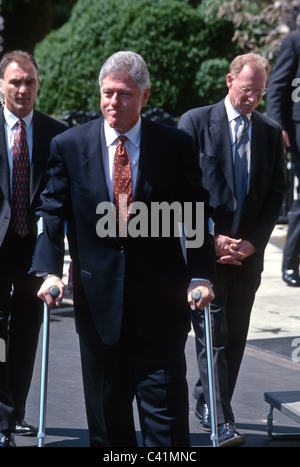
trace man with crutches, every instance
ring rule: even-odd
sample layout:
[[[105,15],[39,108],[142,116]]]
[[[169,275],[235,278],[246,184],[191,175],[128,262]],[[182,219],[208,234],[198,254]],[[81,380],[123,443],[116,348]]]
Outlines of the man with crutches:
[[[198,289],[203,293],[196,306],[205,307],[214,297],[211,284],[215,279],[215,255],[212,238],[208,230],[208,220],[211,210],[208,205],[208,192],[202,188],[201,175],[191,137],[182,131],[148,120],[140,115],[142,107],[147,103],[150,92],[150,80],[146,64],[138,54],[128,51],[121,51],[108,58],[101,69],[99,77],[102,117],[65,132],[65,137],[54,138],[51,145],[47,187],[41,198],[41,207],[38,211],[46,226],[38,239],[31,272],[43,271],[61,275],[64,255],[63,247],[64,221],[68,221],[68,240],[73,267],[74,311],[77,331],[79,335],[87,416],[91,446],[137,446],[132,403],[136,395],[144,447],[182,447],[190,445],[188,396],[186,376],[185,344],[190,328],[190,308],[187,298],[187,287],[194,278],[191,290]],[[177,229],[178,223],[173,223],[168,235],[163,235],[159,220],[166,222],[166,216],[157,216],[152,210],[164,202],[163,206],[205,206],[203,214],[197,217],[192,209],[192,230],[195,223],[201,224],[197,245],[184,251]],[[50,306],[54,301],[49,294],[49,287],[57,285],[63,295],[63,283],[53,276],[45,280],[38,294]],[[137,232],[142,224],[146,231]],[[190,243],[195,233],[187,236]]]

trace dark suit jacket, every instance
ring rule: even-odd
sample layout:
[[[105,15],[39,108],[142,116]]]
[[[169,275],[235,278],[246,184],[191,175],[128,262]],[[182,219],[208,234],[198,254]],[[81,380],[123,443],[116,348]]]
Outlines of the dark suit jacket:
[[[292,81],[296,78],[300,79],[300,32],[296,31],[286,36],[282,43],[275,65],[269,80],[267,98],[267,112],[268,116],[278,122],[283,130],[290,132],[292,129],[292,122],[300,122],[300,100],[299,83],[292,85]]]
[[[30,188],[29,235],[36,238],[36,223],[37,219],[35,211],[39,203],[40,192],[45,188],[45,176],[47,164],[50,152],[50,143],[52,138],[59,133],[65,130],[67,126],[60,122],[35,110],[33,111],[33,141],[32,158],[30,180]],[[0,111],[0,248],[7,233],[11,217],[11,205],[10,182],[9,168],[6,145],[3,108]]]
[[[279,125],[254,110],[252,117],[252,132],[251,155],[250,184],[239,229],[235,237],[245,239],[253,244],[262,258],[264,250],[279,215],[284,194],[285,186],[283,147],[281,131]],[[234,181],[233,162],[228,121],[224,100],[216,104],[201,108],[190,110],[181,117],[179,127],[193,136],[203,174],[203,184],[210,194],[210,204],[214,208],[215,230],[216,234],[230,235],[236,204]]]
[[[109,237],[101,238],[96,234],[96,225],[100,217],[96,210],[98,203],[109,201],[103,166],[100,130],[103,118],[72,129],[57,137],[52,141],[48,185],[42,196],[42,205],[38,212],[45,220],[45,232],[39,237],[33,263],[32,271],[43,271],[61,273],[63,262],[63,228],[64,218],[68,220],[68,236],[70,251],[74,264],[74,304],[77,330],[84,339],[100,339],[109,346],[118,342],[124,309],[129,309],[138,332],[146,341],[157,342],[175,339],[190,330],[190,311],[187,302],[186,288],[191,277],[203,277],[214,280],[215,262],[212,236],[206,232],[204,248],[187,250],[187,265],[182,251],[180,238],[144,237],[122,239]],[[191,138],[182,131],[143,119],[138,175],[135,200],[144,202],[150,213],[151,202],[196,201],[207,201],[208,195],[201,185],[200,171]]]

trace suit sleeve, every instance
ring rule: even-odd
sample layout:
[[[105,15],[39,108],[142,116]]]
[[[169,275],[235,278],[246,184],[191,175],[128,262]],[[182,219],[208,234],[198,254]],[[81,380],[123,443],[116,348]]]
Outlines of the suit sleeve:
[[[191,112],[186,112],[186,113],[182,115],[178,123],[178,128],[186,132],[190,135],[191,135],[193,140],[196,153],[197,154],[199,153],[198,136],[193,120],[190,115]]]
[[[50,150],[51,154],[48,167],[47,176],[47,184],[45,189],[41,196],[41,205],[37,210],[37,215],[43,219],[43,228],[37,240],[32,266],[30,272],[36,272],[40,271],[62,275],[64,259],[64,227],[67,216],[68,179],[63,161],[58,148],[56,138],[52,141]]]
[[[185,172],[185,180],[186,192],[189,193],[185,200],[193,202],[194,209],[193,214],[193,230],[196,234],[192,241],[187,241],[187,248],[186,248],[189,279],[196,278],[204,278],[214,282],[216,281],[216,262],[214,242],[214,238],[209,231],[209,221],[213,215],[213,211],[209,203],[209,192],[203,187],[202,180],[202,172],[198,162],[197,152],[195,152],[193,140],[190,136],[186,134],[185,153],[183,158],[184,166],[179,176],[182,177]],[[200,237],[204,238],[201,247],[198,243]],[[203,211],[198,210],[201,203],[203,207]]]
[[[296,77],[299,59],[299,51],[296,50],[293,38],[295,36],[287,36],[283,41],[272,73],[269,80],[267,98],[267,115],[281,126],[282,130],[288,131],[292,115],[292,107],[293,103],[292,96],[293,89],[292,82]]]
[[[275,151],[273,158],[274,162],[272,171],[270,171],[269,178],[269,187],[260,212],[255,222],[254,228],[245,237],[245,239],[252,243],[261,254],[267,245],[277,220],[280,215],[281,209],[286,187],[285,180],[285,168],[283,142],[281,130],[278,127],[276,134],[274,131]]]

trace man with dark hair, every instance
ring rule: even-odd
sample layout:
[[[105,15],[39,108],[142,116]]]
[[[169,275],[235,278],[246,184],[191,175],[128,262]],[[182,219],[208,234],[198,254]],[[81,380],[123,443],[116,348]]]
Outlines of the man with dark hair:
[[[15,50],[5,54],[2,58],[0,64],[0,79],[4,79],[4,75],[7,68],[12,62],[14,62],[19,65],[27,64],[30,63],[34,66],[38,73],[38,67],[35,59],[29,52],[21,50]]]
[[[33,109],[39,86],[38,70],[36,62],[32,55],[26,52],[18,50],[5,54],[0,63],[1,91],[5,105],[0,109],[0,324],[0,337],[6,344],[6,361],[0,363],[0,447],[14,446],[13,433],[22,434],[34,434],[37,430],[25,422],[25,405],[31,382],[42,315],[41,303],[35,295],[40,285],[40,279],[28,274],[37,237],[37,218],[35,212],[41,192],[45,185],[45,175],[49,152],[50,142],[53,137],[66,129],[65,125]]]

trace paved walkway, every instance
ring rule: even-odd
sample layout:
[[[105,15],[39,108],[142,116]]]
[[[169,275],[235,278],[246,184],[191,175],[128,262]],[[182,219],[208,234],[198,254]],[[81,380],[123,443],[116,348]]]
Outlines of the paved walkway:
[[[282,253],[285,242],[287,229],[287,225],[277,225],[266,249],[264,268],[264,272],[262,278],[262,282],[257,294],[256,299],[252,313],[251,324],[248,336],[248,339],[265,339],[279,337],[300,336],[300,288],[289,287],[281,280],[281,271]]]

